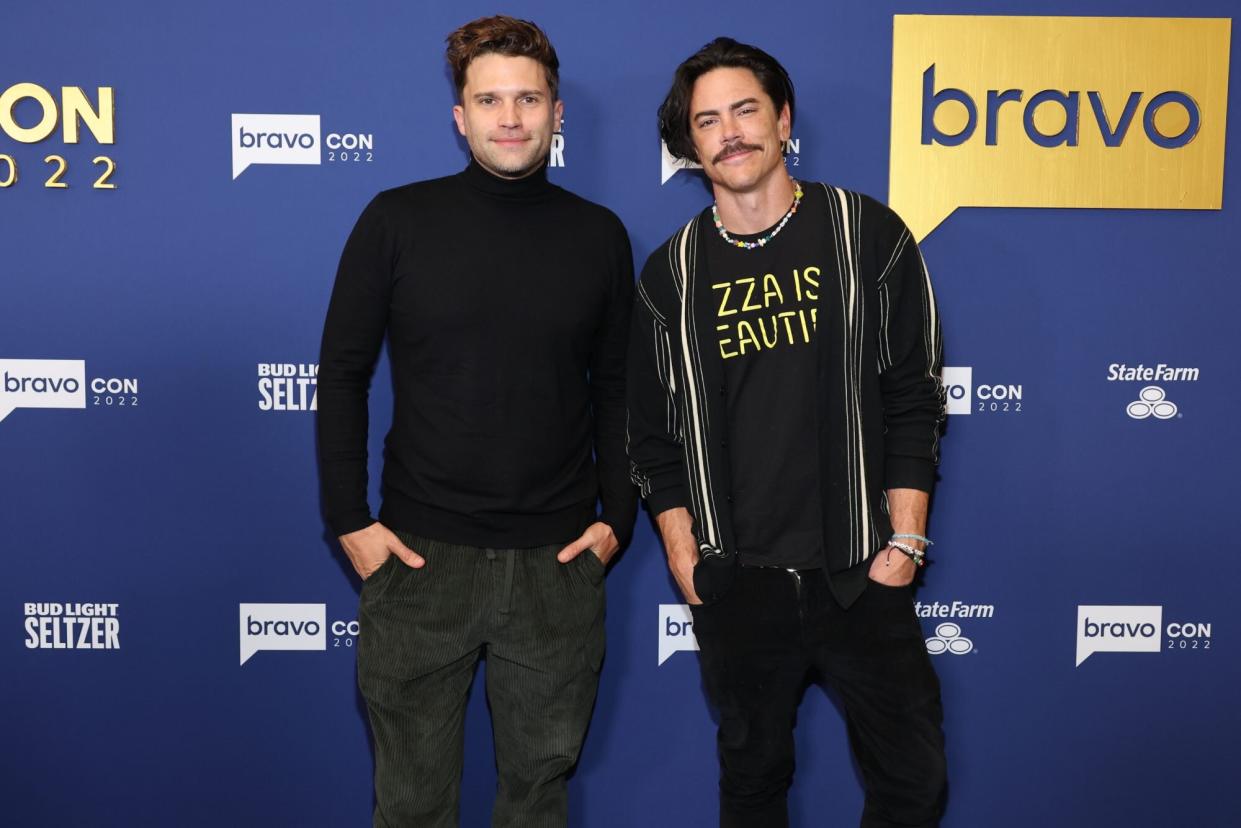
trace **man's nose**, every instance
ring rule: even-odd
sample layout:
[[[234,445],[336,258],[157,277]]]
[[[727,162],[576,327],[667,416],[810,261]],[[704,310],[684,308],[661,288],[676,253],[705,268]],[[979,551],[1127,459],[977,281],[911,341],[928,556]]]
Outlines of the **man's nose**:
[[[499,124],[503,127],[508,128],[516,128],[521,126],[521,120],[520,111],[516,101],[509,101],[502,105]]]

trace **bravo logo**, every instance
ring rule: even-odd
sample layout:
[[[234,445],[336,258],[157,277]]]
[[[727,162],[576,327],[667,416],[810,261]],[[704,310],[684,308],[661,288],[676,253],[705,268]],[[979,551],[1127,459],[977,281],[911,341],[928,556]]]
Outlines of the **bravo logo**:
[[[324,604],[289,604],[241,603],[240,607],[240,664],[244,665],[251,656],[263,650],[308,651],[326,651],[326,608]]]
[[[959,206],[1184,209],[1220,209],[1222,202],[1224,133],[1226,119],[1230,21],[1226,19],[1020,17],[897,15],[894,22],[894,50],[890,202],[920,241]]]
[[[687,604],[659,604],[658,660],[657,666],[661,666],[675,653],[681,651],[697,651],[699,647],[693,632],[693,619]]]
[[[0,359],[0,421],[17,408],[42,408],[85,409],[86,403],[85,360],[46,360]]]
[[[1091,654],[1098,652],[1160,652],[1160,630],[1162,619],[1162,606],[1079,606],[1076,657],[1076,666],[1080,666]]]
[[[232,114],[232,176],[234,180],[252,164],[320,165],[321,161],[319,137],[320,133],[320,115],[262,114]]]

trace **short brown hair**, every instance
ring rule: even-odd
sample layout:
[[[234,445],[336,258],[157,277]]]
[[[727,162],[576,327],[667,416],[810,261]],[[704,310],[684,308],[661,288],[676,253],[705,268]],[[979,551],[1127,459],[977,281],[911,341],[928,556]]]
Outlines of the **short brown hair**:
[[[502,15],[478,18],[465,24],[448,35],[446,55],[459,100],[463,92],[467,67],[472,61],[484,54],[496,53],[506,56],[532,58],[543,66],[552,101],[558,100],[558,57],[546,34],[533,22]]]

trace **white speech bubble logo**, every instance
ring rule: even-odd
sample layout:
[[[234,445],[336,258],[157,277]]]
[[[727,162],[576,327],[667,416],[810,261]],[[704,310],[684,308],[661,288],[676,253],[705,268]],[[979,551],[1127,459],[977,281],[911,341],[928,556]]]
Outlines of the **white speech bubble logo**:
[[[697,651],[699,647],[693,631],[693,620],[688,604],[659,604],[658,665],[662,665],[671,655],[679,651]]]
[[[942,371],[942,382],[947,392],[947,398],[946,413],[950,415],[967,415],[971,413],[972,387],[972,367],[944,367]]]
[[[258,651],[267,650],[308,651],[326,649],[325,604],[291,604],[241,603],[240,608],[240,664],[244,665],[248,659]]]
[[[234,180],[252,164],[320,165],[321,161],[320,140],[320,115],[262,114],[233,114],[232,116],[232,176]]]
[[[1160,652],[1162,606],[1128,606],[1092,605],[1078,607],[1077,628],[1076,666],[1080,666],[1091,654],[1098,652]]]
[[[660,144],[661,152],[661,186],[667,182],[673,175],[682,170],[701,169],[701,165],[687,159],[677,158],[670,153],[665,142],[661,140]]]
[[[86,405],[85,361],[81,360],[54,360],[0,359],[0,422],[17,408],[57,408],[84,409]]]

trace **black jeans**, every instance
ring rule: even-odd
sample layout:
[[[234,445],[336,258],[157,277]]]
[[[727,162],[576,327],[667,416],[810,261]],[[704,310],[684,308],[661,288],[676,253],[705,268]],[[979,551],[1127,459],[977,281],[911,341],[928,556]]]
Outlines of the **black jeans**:
[[[862,773],[866,794],[862,828],[936,825],[943,809],[946,782],[940,690],[913,607],[911,588],[892,588],[870,581],[861,597],[846,611],[832,597],[823,570],[794,573],[782,569],[741,567],[729,592],[717,604],[693,607],[701,670],[709,699],[719,710],[720,826],[776,828],[788,825],[787,791],[794,775],[794,722],[807,676],[824,680],[839,692],[845,709],[851,746]]]
[[[375,745],[375,826],[445,827],[457,825],[467,694],[481,653],[487,651],[486,687],[492,718],[499,782],[491,824],[511,828],[563,828],[567,821],[566,775],[576,762],[594,704],[605,641],[603,566],[589,549],[565,565],[555,559],[561,545],[524,549],[480,549],[429,541],[398,533],[402,540],[427,560],[425,568],[411,569],[394,556],[364,582],[359,609],[358,680],[367,704]]]

